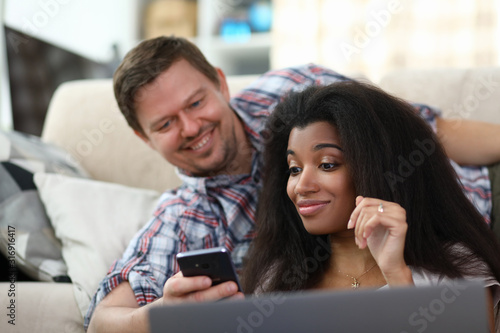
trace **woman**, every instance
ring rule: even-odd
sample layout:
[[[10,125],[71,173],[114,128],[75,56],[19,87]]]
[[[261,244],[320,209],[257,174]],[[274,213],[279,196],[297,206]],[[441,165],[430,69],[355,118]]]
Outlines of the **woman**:
[[[322,87],[311,87],[299,93],[293,93],[277,106],[268,123],[269,135],[264,158],[267,167],[257,215],[257,235],[247,256],[243,278],[243,288],[247,293],[285,291],[307,289],[376,288],[385,286],[437,284],[443,277],[451,279],[464,278],[484,280],[491,292],[489,300],[492,323],[493,306],[499,301],[500,248],[493,234],[469,200],[464,195],[451,165],[431,128],[415,112],[411,106],[369,85],[352,82],[344,82]]]

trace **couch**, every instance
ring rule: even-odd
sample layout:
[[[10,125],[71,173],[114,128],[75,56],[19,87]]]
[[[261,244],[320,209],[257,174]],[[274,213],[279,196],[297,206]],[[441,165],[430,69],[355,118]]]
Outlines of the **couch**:
[[[0,325],[0,332],[83,332],[82,316],[96,285],[114,259],[119,256],[135,231],[147,221],[155,201],[163,190],[177,186],[180,182],[173,167],[148,147],[132,133],[119,111],[113,97],[111,79],[67,82],[61,85],[54,94],[50,104],[41,138],[43,142],[60,147],[66,152],[67,159],[81,166],[83,170],[78,179],[62,172],[54,174],[37,172],[34,178],[41,200],[54,229],[54,234],[60,245],[62,260],[66,266],[62,270],[72,282],[53,282],[54,278],[46,277],[34,282],[0,282],[0,305],[3,310]],[[411,101],[416,101],[439,107],[446,117],[476,119],[500,124],[500,68],[476,68],[468,69],[408,70],[390,73],[376,83],[389,92]],[[228,77],[230,91],[235,92],[254,80],[254,76]],[[9,317],[4,314],[12,299],[15,304],[15,326],[8,323]],[[13,286],[15,291],[15,297],[5,297]]]

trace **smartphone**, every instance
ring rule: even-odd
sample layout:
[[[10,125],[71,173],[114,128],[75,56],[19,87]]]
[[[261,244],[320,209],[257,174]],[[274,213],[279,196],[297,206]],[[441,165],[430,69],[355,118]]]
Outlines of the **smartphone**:
[[[243,292],[229,252],[225,247],[218,247],[216,248],[205,249],[182,252],[177,254],[177,261],[184,276],[188,277],[193,276],[198,276],[202,275],[210,277],[212,280],[212,285],[216,285],[228,281],[234,281],[238,286],[238,291]]]

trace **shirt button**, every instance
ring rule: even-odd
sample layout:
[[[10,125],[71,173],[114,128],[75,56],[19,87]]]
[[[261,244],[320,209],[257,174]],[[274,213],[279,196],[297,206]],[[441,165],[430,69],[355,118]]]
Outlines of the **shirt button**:
[[[141,251],[139,251],[136,256],[139,257],[143,256],[144,253]]]

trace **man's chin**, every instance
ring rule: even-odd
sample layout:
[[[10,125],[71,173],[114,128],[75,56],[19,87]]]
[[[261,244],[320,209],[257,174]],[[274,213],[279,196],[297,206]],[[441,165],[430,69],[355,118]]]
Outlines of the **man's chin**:
[[[222,152],[216,153],[212,152],[212,153],[205,156],[199,156],[195,159],[191,159],[191,161],[187,161],[188,168],[183,169],[190,173],[194,176],[201,177],[211,177],[226,174],[235,174],[238,166],[234,164],[234,158],[230,158],[227,154]]]
[[[228,174],[227,169],[225,168],[221,168],[221,163],[211,162],[211,163],[207,161],[206,163],[200,163],[196,165],[192,166],[188,169],[184,169],[189,172],[194,176],[199,177],[212,177],[217,176],[223,174]]]

